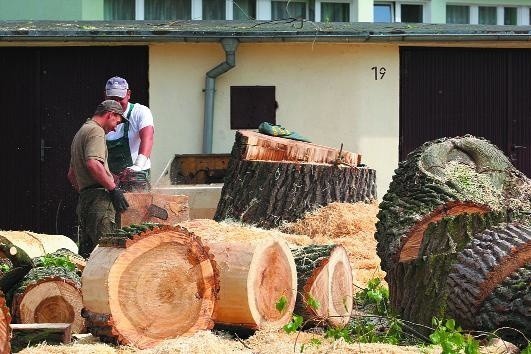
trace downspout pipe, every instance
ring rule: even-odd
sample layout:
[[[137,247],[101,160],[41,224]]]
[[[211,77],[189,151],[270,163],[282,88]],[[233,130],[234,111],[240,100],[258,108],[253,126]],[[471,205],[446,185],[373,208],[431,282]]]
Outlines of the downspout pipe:
[[[208,154],[212,153],[213,130],[214,108],[215,86],[216,78],[235,67],[235,54],[239,41],[235,38],[222,38],[221,43],[226,55],[226,60],[215,67],[206,73],[205,86],[205,98],[204,117],[203,140],[203,147],[202,149],[203,153]]]

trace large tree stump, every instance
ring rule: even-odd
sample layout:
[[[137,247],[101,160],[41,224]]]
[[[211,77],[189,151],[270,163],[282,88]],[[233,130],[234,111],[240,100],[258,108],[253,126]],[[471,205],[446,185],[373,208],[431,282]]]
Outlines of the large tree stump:
[[[120,224],[122,228],[134,224],[151,222],[168,225],[174,225],[178,223],[189,219],[189,197],[185,195],[166,195],[155,193],[124,193],[130,207],[120,215]]]
[[[90,332],[105,342],[134,345],[139,348],[147,348],[155,345],[164,339],[173,338],[213,326],[212,316],[216,296],[219,290],[219,279],[211,255],[197,236],[180,227],[160,226],[148,225],[121,229],[113,236],[102,239],[91,255],[82,276],[82,285],[84,309],[83,314],[87,321],[87,327]]]
[[[523,331],[530,324],[516,319],[510,321],[502,316],[501,311],[509,317],[519,318],[516,312],[522,311],[516,304],[529,304],[528,294],[517,289],[520,280],[529,283],[527,268],[530,258],[529,249],[531,242],[525,225],[531,225],[531,181],[513,167],[501,151],[485,140],[467,136],[428,142],[410,154],[407,160],[401,163],[381,206],[377,226],[378,251],[390,290],[391,306],[402,318],[429,326],[432,316],[455,318],[470,329],[493,330],[493,325],[513,324]],[[489,303],[498,305],[495,310]],[[459,313],[462,308],[469,312]]]
[[[332,202],[350,202],[375,200],[376,196],[375,171],[364,167],[357,167],[356,161],[359,155],[316,145],[267,136],[262,134],[237,131],[229,166],[214,220],[233,219],[265,228],[277,227],[284,221],[290,222],[302,217],[304,213]]]
[[[327,324],[334,327],[343,327],[349,322],[353,304],[353,281],[352,270],[347,253],[343,246],[335,245],[312,245],[293,249],[292,250],[297,268],[298,280],[298,295],[294,313],[303,316],[304,321],[319,325]]]
[[[11,318],[8,310],[8,306],[6,304],[4,295],[0,290],[0,354],[9,354],[11,351],[10,343],[11,333],[10,322],[11,324]]]
[[[61,267],[38,267],[32,269],[18,285],[13,290],[13,299],[11,307],[13,319],[15,323],[27,324],[32,323],[72,323],[71,329],[73,333],[83,333],[85,328],[84,324],[84,320],[81,316],[82,303],[81,284],[80,277],[74,272]]]

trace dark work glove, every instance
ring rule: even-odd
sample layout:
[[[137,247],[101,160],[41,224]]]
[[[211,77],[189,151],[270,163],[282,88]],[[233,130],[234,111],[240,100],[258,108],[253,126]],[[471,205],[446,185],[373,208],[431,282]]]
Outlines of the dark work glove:
[[[128,209],[129,205],[126,199],[122,190],[118,188],[116,188],[109,192],[109,193],[116,212],[120,213]]]

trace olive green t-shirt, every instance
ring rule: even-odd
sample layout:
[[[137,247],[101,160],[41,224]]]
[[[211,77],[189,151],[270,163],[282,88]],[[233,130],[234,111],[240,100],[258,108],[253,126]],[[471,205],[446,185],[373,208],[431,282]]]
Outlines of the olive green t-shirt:
[[[108,175],[112,176],[107,163],[108,156],[108,152],[105,140],[105,133],[102,127],[90,118],[79,130],[74,137],[71,146],[71,154],[70,165],[75,173],[77,182],[80,190],[89,186],[97,185],[98,183],[92,176],[86,165],[86,160],[93,159],[102,162]]]

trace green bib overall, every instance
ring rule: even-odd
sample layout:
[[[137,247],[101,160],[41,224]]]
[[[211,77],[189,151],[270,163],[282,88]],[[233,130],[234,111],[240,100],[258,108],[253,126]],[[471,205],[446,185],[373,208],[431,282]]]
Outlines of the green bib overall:
[[[119,175],[125,168],[133,165],[130,148],[128,134],[130,124],[129,120],[125,120],[124,125],[123,137],[115,140],[106,140],[108,151],[108,163],[110,171],[115,175]],[[127,119],[130,119],[130,117],[134,104],[131,104],[127,112]]]

